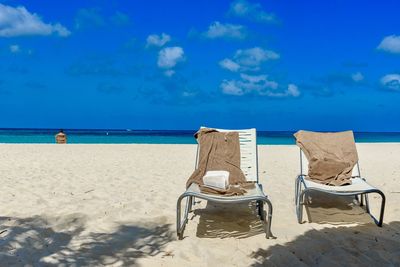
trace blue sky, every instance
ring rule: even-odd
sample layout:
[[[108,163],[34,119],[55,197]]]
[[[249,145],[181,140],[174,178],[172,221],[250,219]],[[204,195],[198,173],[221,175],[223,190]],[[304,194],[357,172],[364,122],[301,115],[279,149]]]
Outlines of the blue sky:
[[[295,130],[302,129],[319,130],[400,131],[400,22],[398,15],[400,4],[395,1],[262,1],[258,0],[146,1],[19,1],[0,1],[0,127],[67,128],[195,129],[202,125],[225,128],[256,127],[261,130]]]

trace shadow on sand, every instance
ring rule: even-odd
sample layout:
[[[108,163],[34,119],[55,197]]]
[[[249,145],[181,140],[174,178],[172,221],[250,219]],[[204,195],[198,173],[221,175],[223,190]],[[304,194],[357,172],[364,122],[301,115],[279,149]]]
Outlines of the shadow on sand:
[[[20,218],[0,217],[0,258],[1,266],[57,266],[61,265],[68,266],[95,266],[112,264],[133,266],[138,258],[156,255],[161,252],[164,246],[173,239],[169,224],[140,226],[134,225],[119,225],[112,233],[93,233],[85,231],[86,218],[78,214],[73,214],[66,217],[50,219],[37,216],[29,218]]]
[[[283,245],[275,245],[266,250],[261,249],[250,255],[258,261],[252,266],[400,266],[400,222],[394,222],[386,224],[381,228],[372,223],[370,224],[352,227],[344,227],[326,228],[319,230],[311,230],[300,236],[294,240]]]
[[[204,238],[229,238],[227,237],[244,238],[260,234],[265,234],[262,221],[259,218],[257,214],[255,204],[250,203],[236,204],[235,205],[229,204],[213,203],[209,201],[205,209],[200,209],[194,210],[195,216],[199,216],[199,223],[197,229],[197,237]]]
[[[331,195],[315,191],[308,194],[308,203],[305,207],[306,214],[305,212],[303,219],[309,222],[324,224],[327,223],[338,225],[343,224],[355,223],[362,224],[374,222],[370,215],[366,213],[365,206],[361,207],[357,201],[351,196],[339,196]]]

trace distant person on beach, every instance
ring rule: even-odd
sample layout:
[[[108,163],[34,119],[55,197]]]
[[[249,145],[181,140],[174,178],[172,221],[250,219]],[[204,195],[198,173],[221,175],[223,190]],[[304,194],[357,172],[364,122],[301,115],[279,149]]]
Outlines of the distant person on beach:
[[[63,130],[61,129],[55,136],[56,143],[59,144],[66,144],[67,142],[67,137]]]

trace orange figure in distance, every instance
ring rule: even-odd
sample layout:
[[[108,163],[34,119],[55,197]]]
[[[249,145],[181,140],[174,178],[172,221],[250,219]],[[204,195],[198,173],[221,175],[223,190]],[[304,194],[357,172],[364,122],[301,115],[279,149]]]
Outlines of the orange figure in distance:
[[[55,139],[57,144],[66,144],[67,142],[67,137],[63,130],[61,129],[58,134],[55,135]]]

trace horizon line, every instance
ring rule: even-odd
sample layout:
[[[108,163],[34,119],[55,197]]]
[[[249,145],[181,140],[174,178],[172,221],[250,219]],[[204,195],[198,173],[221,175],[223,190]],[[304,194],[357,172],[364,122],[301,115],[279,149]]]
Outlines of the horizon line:
[[[108,129],[104,128],[25,128],[21,127],[13,128],[15,127],[5,128],[0,127],[0,131],[9,130],[51,130],[58,131],[62,129],[65,131],[121,131],[125,132],[136,131],[149,131],[160,132],[164,131],[175,132],[195,132],[199,129],[134,129],[126,128],[128,129],[118,128],[114,128]],[[351,130],[355,133],[387,133],[400,134],[400,131],[357,131]],[[294,133],[300,130],[256,130],[259,132],[270,132],[274,133],[274,132],[278,133],[287,132]],[[320,132],[336,132],[330,130],[328,131],[317,131]],[[234,130],[241,130],[239,129],[231,129]],[[243,129],[249,129],[244,127]],[[254,126],[250,128],[255,128]]]

